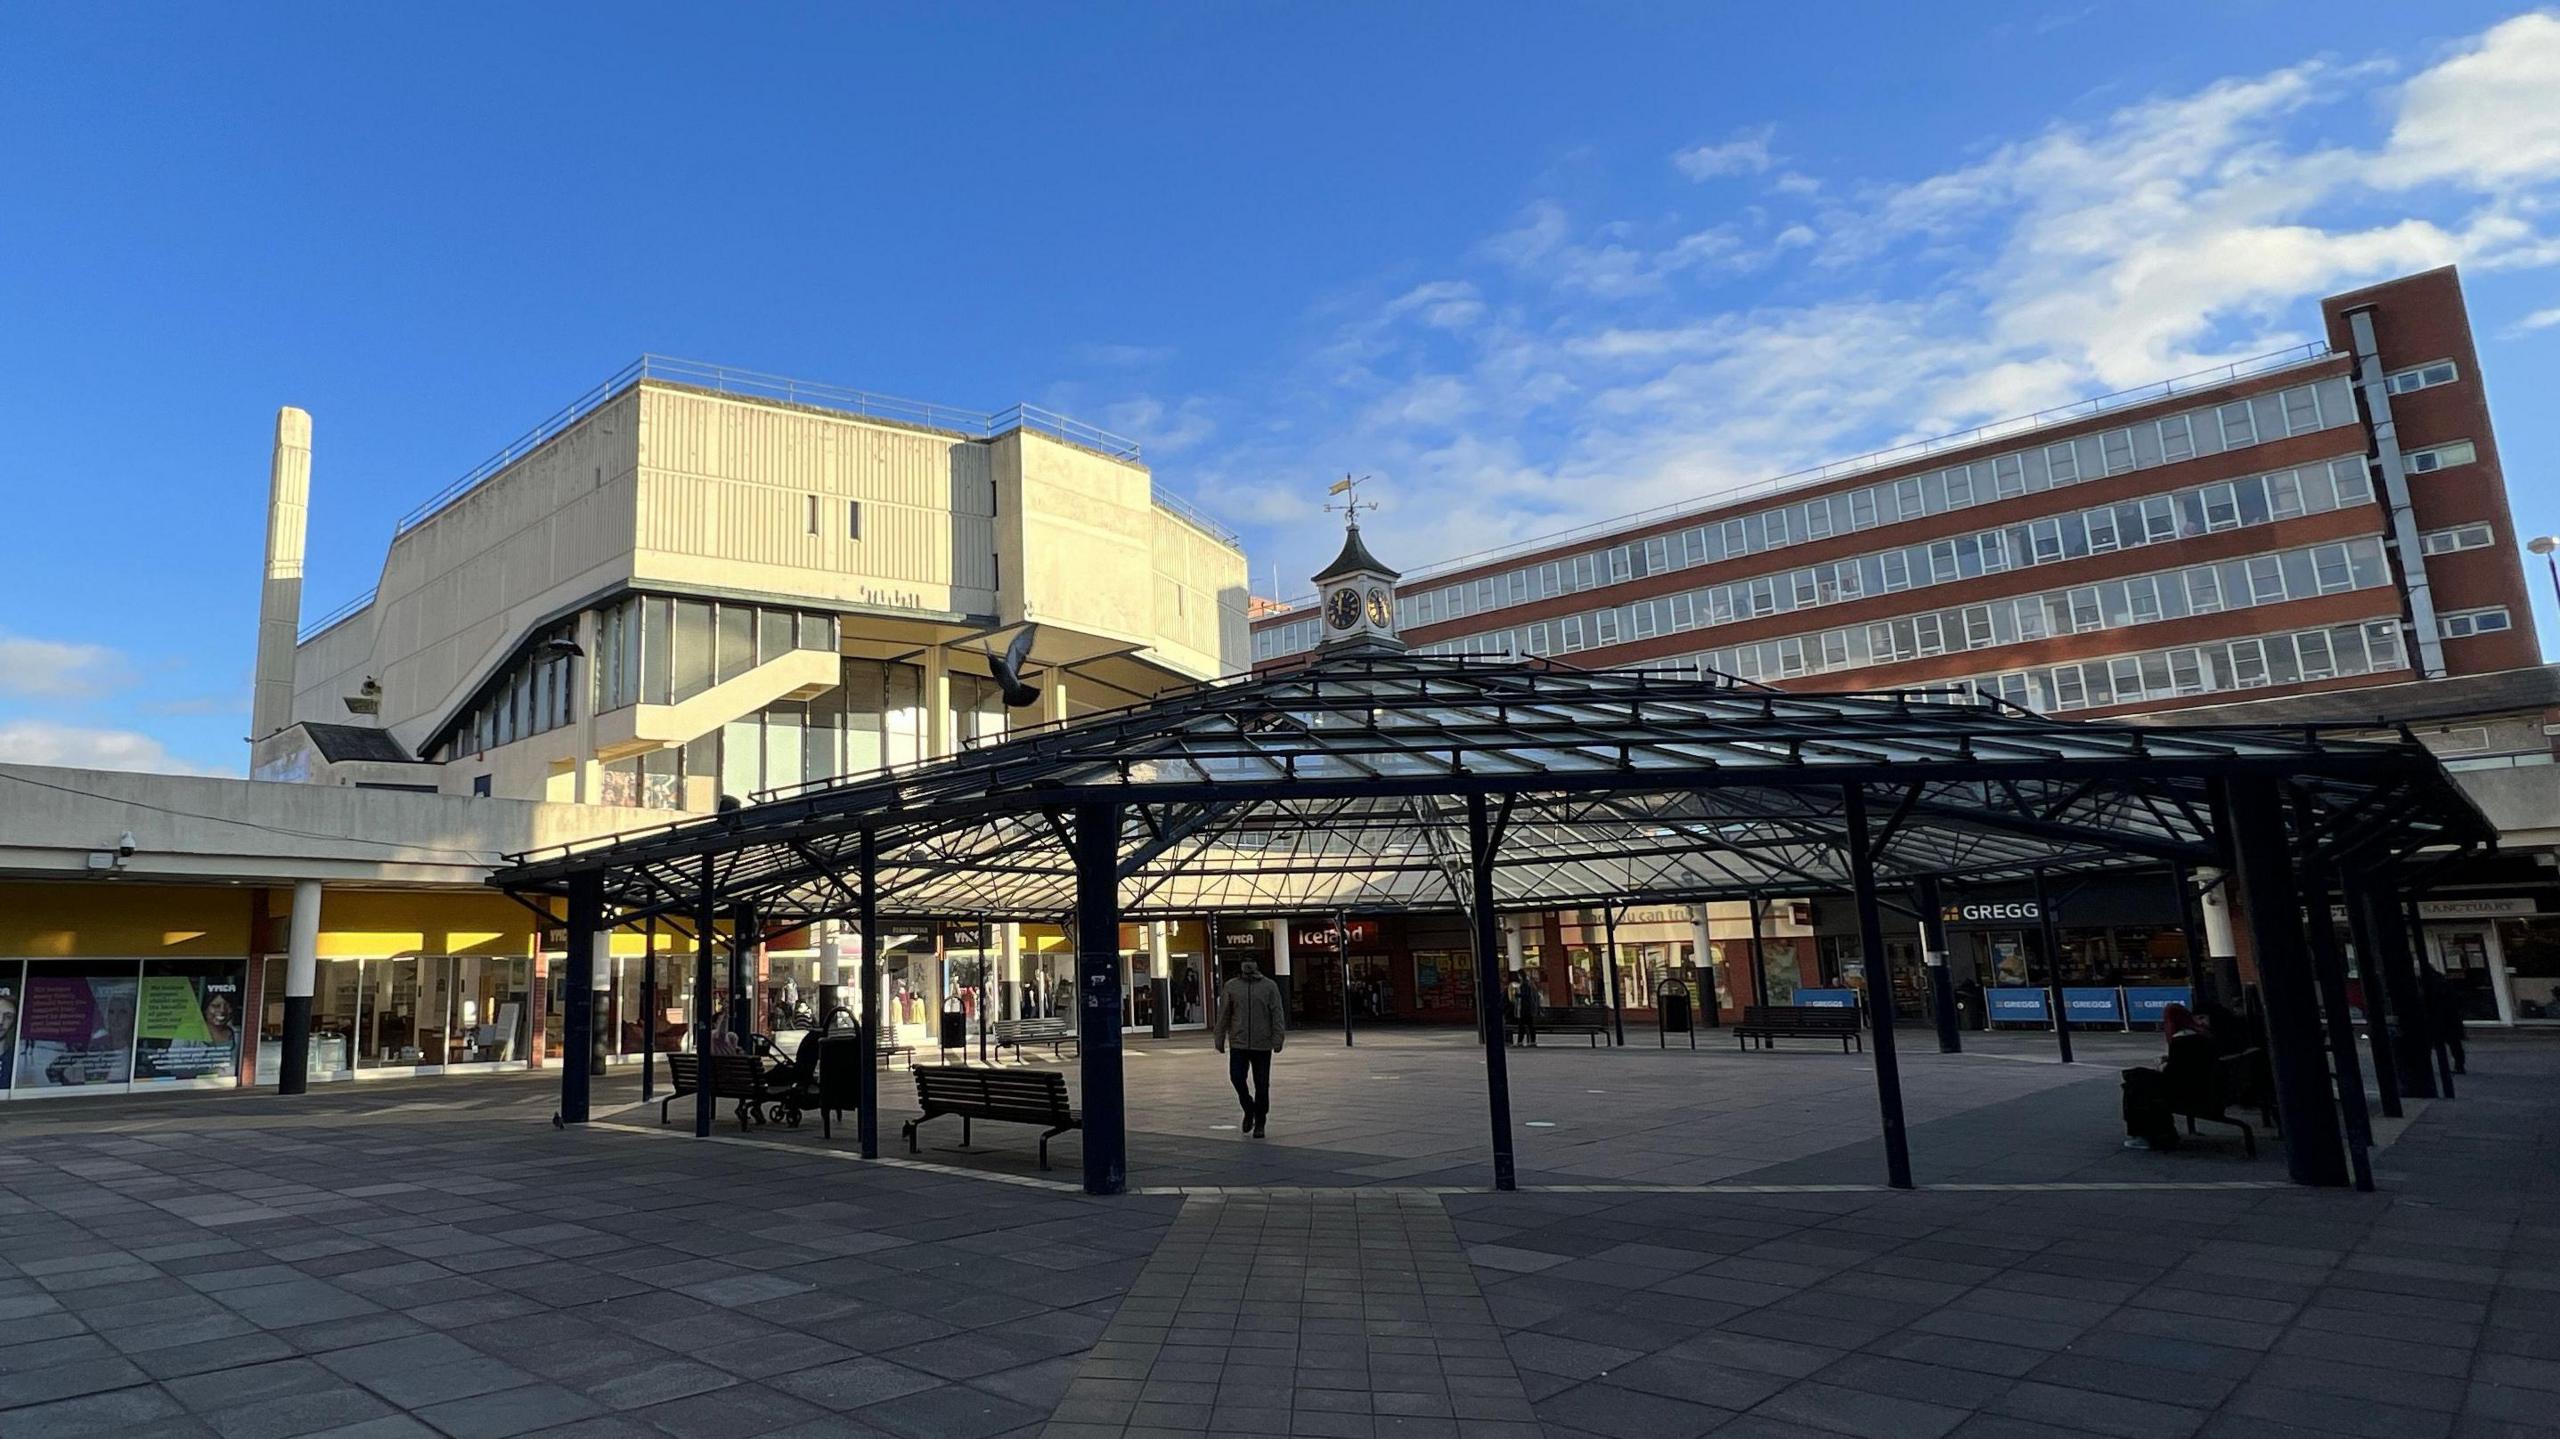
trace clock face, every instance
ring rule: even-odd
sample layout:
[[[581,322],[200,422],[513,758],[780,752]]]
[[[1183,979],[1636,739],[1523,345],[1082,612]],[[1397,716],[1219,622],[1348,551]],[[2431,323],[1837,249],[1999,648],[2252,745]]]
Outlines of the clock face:
[[[1371,588],[1367,594],[1367,612],[1372,625],[1381,629],[1392,628],[1392,598],[1384,588]]]
[[[1328,597],[1324,611],[1327,622],[1333,629],[1348,630],[1358,624],[1362,610],[1361,593],[1355,588],[1345,587],[1335,591]]]

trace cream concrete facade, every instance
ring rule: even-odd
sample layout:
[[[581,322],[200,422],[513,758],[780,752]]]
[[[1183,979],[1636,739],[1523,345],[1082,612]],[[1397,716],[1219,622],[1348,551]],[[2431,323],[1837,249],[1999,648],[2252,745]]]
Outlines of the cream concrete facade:
[[[388,767],[446,792],[588,803],[615,792],[603,770],[697,741],[778,704],[812,704],[833,717],[842,660],[894,667],[882,705],[897,708],[912,687],[917,715],[883,720],[880,760],[936,755],[1005,722],[970,714],[966,696],[988,690],[989,661],[1026,623],[1039,626],[1029,666],[1044,695],[1014,726],[1140,701],[1166,689],[1243,669],[1247,645],[1245,556],[1233,538],[1159,495],[1133,444],[1037,412],[881,418],[864,398],[793,385],[782,394],[725,392],[719,372],[687,370],[681,382],[646,360],[401,525],[373,596],[303,638],[294,657],[291,724],[253,739],[253,773],[270,778],[381,784],[383,773],[328,762],[303,725],[369,725],[427,764]],[[754,641],[756,663],[707,687],[658,686],[639,702],[612,703],[601,687],[612,607],[630,595],[710,605],[791,631],[794,616],[825,616],[835,640],[822,651]],[[503,739],[455,732],[500,682],[570,641],[568,702],[529,733]],[[714,776],[691,751],[684,778],[657,792],[695,810],[739,786],[734,762]],[[378,716],[349,713],[368,681],[378,685]],[[314,500],[328,503],[325,416]]]

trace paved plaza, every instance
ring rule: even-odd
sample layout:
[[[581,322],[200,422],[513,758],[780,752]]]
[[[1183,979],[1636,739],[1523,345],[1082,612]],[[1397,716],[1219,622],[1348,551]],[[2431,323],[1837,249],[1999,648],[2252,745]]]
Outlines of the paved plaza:
[[[1710,1032],[1697,1050],[1655,1051],[1649,1030],[1624,1052],[1561,1045],[1513,1055],[1522,1192],[1488,1193],[1481,1059],[1460,1034],[1303,1035],[1281,1059],[1271,1138],[1242,1138],[1221,1065],[1196,1036],[1132,1041],[1130,1195],[1082,1196],[1072,1139],[1039,1171],[1028,1130],[933,1124],[915,1161],[896,1148],[906,1080],[887,1077],[880,1165],[806,1126],[692,1141],[684,1116],[662,1130],[628,1073],[599,1084],[600,1123],[553,1129],[554,1082],[536,1075],[335,1087],[300,1099],[210,1095],[7,1106],[0,1122],[0,1436],[585,1436],[1274,1434],[1364,1436],[2278,1435],[2476,1436],[2560,1433],[2560,1044],[2545,1036],[2478,1036],[2460,1095],[2386,1128],[2374,1196],[2289,1188],[2274,1145],[2251,1163],[2227,1137],[2167,1155],[2119,1148],[2113,1072],[2154,1042],[2088,1037],[2073,1068],[2051,1063],[2050,1038],[1977,1037],[1964,1057],[1904,1052],[1917,1193],[1885,1191],[1869,1061],[1808,1046],[1744,1055]]]

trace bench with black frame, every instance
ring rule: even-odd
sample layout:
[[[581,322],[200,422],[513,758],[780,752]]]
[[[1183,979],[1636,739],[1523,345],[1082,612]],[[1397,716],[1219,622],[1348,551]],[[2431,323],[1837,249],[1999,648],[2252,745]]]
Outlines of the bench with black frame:
[[[1748,1049],[1752,1039],[1760,1039],[1762,1049],[1773,1048],[1772,1041],[1781,1038],[1838,1039],[1845,1055],[1853,1045],[1863,1050],[1863,1037],[1857,1009],[1847,1007],[1746,1005],[1742,1019],[1734,1029],[1739,1047]]]
[[[2247,1157],[2255,1159],[2257,1151],[2253,1127],[2227,1112],[2233,1107],[2256,1108],[2261,1121],[2273,1134],[2277,1129],[2269,1086],[2264,1081],[2266,1058],[2263,1050],[2252,1048],[2219,1056],[2214,1060],[2212,1092],[2183,1095],[2172,1094],[2169,1107],[2171,1115],[2185,1120],[2188,1135],[2196,1135],[2199,1121],[2230,1125],[2240,1132]]]
[[[1019,1055],[1025,1044],[1049,1044],[1056,1058],[1064,1061],[1063,1046],[1080,1041],[1071,1021],[1062,1017],[998,1020],[992,1027],[994,1049],[999,1055],[1010,1045]]]
[[[710,1091],[713,1098],[735,1100],[737,1117],[742,1129],[764,1120],[763,1109],[787,1093],[770,1082],[766,1068],[755,1057],[743,1054],[717,1054],[709,1056]],[[665,1056],[672,1088],[661,1104],[661,1125],[667,1124],[669,1107],[675,1101],[698,1093],[703,1056],[676,1052]]]
[[[1059,1134],[1082,1129],[1080,1116],[1070,1107],[1064,1074],[1058,1071],[980,1068],[965,1066],[917,1066],[913,1068],[921,1114],[902,1126],[911,1153],[918,1153],[920,1124],[942,1116],[956,1116],[963,1120],[963,1147],[971,1142],[971,1124],[977,1120],[1024,1123],[1045,1127],[1039,1141],[1040,1167],[1048,1169],[1048,1141]]]
[[[1598,1006],[1562,1006],[1539,1010],[1534,1025],[1528,1028],[1528,1036],[1533,1044],[1541,1037],[1554,1033],[1578,1033],[1589,1036],[1591,1047],[1596,1048],[1600,1041],[1613,1033],[1612,1014],[1607,1008]]]

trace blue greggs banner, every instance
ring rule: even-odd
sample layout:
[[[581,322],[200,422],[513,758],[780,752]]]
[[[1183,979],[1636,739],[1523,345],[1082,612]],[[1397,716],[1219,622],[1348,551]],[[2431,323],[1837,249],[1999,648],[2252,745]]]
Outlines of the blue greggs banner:
[[[2123,990],[2128,1022],[2135,1025],[2156,1025],[2161,1022],[2166,1007],[2172,1003],[2184,1005],[2191,1004],[2190,991],[2186,986],[2128,987]]]
[[[2123,1008],[2119,991],[2114,987],[2102,988],[2067,988],[2062,992],[2065,1012],[2070,1022],[2076,1024],[2120,1024],[2123,1019]]]
[[[2041,988],[2021,987],[2001,987],[1989,990],[1986,995],[1987,1013],[1990,1021],[2015,1023],[2032,1022],[2048,1022],[2050,1018],[2045,991]]]
[[[1846,988],[1799,988],[1795,993],[1793,1001],[1796,1005],[1808,1007],[1823,1007],[1856,1008],[1856,991]]]

